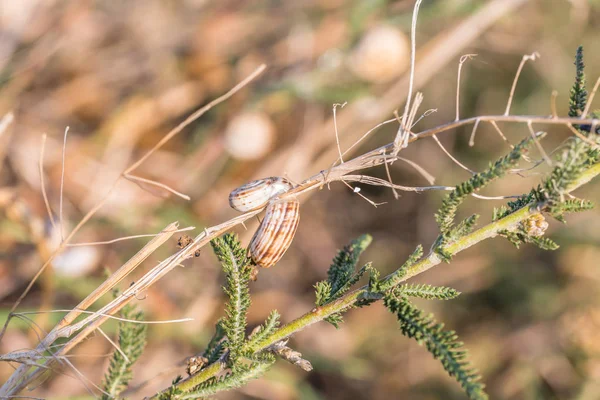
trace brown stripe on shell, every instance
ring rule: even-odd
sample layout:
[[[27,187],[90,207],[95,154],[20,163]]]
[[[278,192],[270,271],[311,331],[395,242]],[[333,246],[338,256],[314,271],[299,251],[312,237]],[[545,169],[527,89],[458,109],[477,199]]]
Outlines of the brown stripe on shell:
[[[283,256],[291,244],[299,223],[299,201],[293,197],[288,199],[276,200],[267,206],[266,213],[258,229],[251,240],[249,247],[250,255],[255,264],[263,268],[268,268],[276,264]]]
[[[229,196],[229,203],[231,207],[240,212],[246,212],[265,206],[267,202],[273,198],[290,190],[294,186],[287,179],[280,177],[269,177],[263,179],[252,181],[237,188],[232,191]]]

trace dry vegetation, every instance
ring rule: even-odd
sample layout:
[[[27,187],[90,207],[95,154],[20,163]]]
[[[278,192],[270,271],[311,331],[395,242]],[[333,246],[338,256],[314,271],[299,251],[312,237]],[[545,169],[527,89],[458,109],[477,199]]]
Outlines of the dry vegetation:
[[[56,354],[63,366],[27,395],[40,398],[96,394],[114,347],[117,323],[105,320],[129,300],[145,311],[145,320],[170,322],[148,325],[148,346],[137,364],[127,397],[138,398],[164,389],[177,374],[184,374],[186,358],[204,349],[223,310],[222,273],[208,246],[196,258],[187,259],[211,238],[233,227],[246,244],[257,226],[253,212],[238,216],[227,204],[228,191],[248,180],[281,174],[300,184],[302,221],[292,246],[278,267],[262,272],[251,286],[253,302],[248,317],[250,327],[259,325],[275,307],[285,323],[314,308],[314,283],[325,278],[335,250],[367,231],[375,240],[363,256],[385,274],[394,271],[419,243],[432,244],[438,233],[434,217],[444,192],[406,193],[401,189],[430,186],[433,176],[438,190],[456,185],[482,169],[535,130],[549,131],[543,142],[531,149],[531,160],[551,160],[551,151],[573,135],[564,118],[545,119],[549,114],[567,116],[575,47],[584,44],[589,83],[594,84],[600,63],[594,44],[600,39],[594,25],[600,9],[596,1],[558,1],[551,9],[541,0],[425,1],[420,15],[414,85],[425,97],[414,117],[417,136],[399,136],[395,110],[401,115],[409,92],[417,104],[419,97],[409,90],[410,24],[413,1],[210,2],[194,1],[30,1],[1,3],[0,78],[0,173],[0,322],[7,322],[0,343],[0,383],[7,380],[22,361],[39,359],[39,353],[26,350],[63,343],[55,338],[70,336],[76,319],[83,330]],[[517,251],[505,240],[486,241],[416,278],[416,282],[453,286],[464,294],[451,303],[417,303],[460,332],[484,378],[492,398],[590,399],[600,397],[600,352],[594,336],[600,325],[597,210],[569,217],[569,226],[552,222],[546,234],[562,244],[553,254],[525,246]],[[423,348],[399,335],[396,321],[380,304],[347,313],[340,331],[322,322],[296,334],[290,343],[315,367],[311,373],[281,362],[265,376],[219,398],[309,399],[366,398],[461,398],[465,396]],[[475,212],[488,216],[510,196],[526,192],[551,168],[542,162],[534,169],[512,174],[479,194],[488,199],[467,199],[464,218]],[[179,250],[175,221],[182,227],[196,226],[194,245]],[[97,314],[57,311],[87,308],[91,292]],[[598,201],[591,184],[578,191],[576,196]],[[391,163],[404,138],[411,144],[398,161]],[[160,236],[117,241],[112,239],[162,231]],[[109,289],[117,283],[123,294],[114,301]],[[536,52],[542,57],[522,64],[523,55]],[[511,96],[516,69],[522,74]],[[472,116],[470,123],[444,124]]]

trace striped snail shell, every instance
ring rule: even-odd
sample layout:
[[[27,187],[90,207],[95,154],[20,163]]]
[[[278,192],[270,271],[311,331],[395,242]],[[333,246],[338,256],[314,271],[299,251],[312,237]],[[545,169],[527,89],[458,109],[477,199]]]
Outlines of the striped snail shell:
[[[263,179],[252,181],[237,188],[232,191],[229,196],[229,203],[231,207],[240,212],[247,212],[264,206],[268,201],[277,196],[290,190],[293,186],[289,180],[281,177],[269,177]]]
[[[263,268],[268,268],[276,264],[282,257],[291,244],[299,223],[299,201],[295,198],[290,198],[286,199],[276,199],[267,206],[265,216],[250,242],[249,249],[249,254],[255,264]]]

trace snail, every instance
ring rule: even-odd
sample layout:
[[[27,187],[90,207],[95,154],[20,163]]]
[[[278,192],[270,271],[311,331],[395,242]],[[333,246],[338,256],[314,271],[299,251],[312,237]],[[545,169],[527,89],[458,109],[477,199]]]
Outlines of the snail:
[[[287,179],[280,177],[270,177],[250,182],[235,189],[229,194],[229,202],[231,207],[238,211],[247,212],[267,205],[265,215],[249,244],[249,254],[254,263],[263,268],[268,268],[276,264],[283,256],[291,244],[299,223],[299,202],[295,197],[279,198],[278,196],[290,190],[293,186]]]
[[[247,212],[264,206],[272,199],[278,195],[285,193],[293,187],[292,183],[287,179],[280,177],[269,177],[249,182],[235,189],[229,194],[229,203],[232,208],[241,212]]]

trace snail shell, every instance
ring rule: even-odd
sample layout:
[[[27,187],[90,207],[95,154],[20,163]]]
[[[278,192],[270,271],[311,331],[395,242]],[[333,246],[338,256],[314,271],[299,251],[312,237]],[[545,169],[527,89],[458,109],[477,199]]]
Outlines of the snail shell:
[[[283,256],[291,244],[299,223],[299,201],[293,197],[288,199],[277,199],[273,201],[267,206],[266,213],[258,229],[252,238],[249,247],[249,254],[255,264],[263,268],[268,268],[276,264]]]
[[[252,181],[237,188],[232,191],[229,196],[229,203],[231,207],[240,212],[247,212],[264,206],[268,201],[277,196],[290,190],[293,186],[289,180],[281,177],[269,177],[263,179]]]

